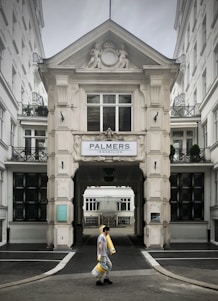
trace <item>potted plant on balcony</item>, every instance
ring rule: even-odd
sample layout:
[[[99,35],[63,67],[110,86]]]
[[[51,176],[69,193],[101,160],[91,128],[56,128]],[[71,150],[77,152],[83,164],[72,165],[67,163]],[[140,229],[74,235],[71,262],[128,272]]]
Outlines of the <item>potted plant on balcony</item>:
[[[32,116],[33,114],[33,108],[28,104],[24,109],[23,107],[23,111],[26,116]]]
[[[170,153],[169,157],[171,162],[173,162],[174,154],[175,156],[175,149],[173,145],[171,143],[170,148]]]
[[[192,145],[192,146],[190,150],[190,158],[192,162],[199,162],[200,160],[200,149],[198,145],[196,144]]]
[[[38,116],[43,116],[47,117],[48,113],[48,108],[45,106],[38,106],[35,111],[37,112]]]

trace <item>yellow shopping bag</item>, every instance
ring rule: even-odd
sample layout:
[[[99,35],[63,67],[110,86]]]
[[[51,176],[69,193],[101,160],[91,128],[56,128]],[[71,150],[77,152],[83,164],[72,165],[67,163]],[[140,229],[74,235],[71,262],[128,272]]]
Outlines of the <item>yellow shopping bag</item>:
[[[109,234],[106,236],[107,243],[107,247],[109,251],[109,254],[112,255],[116,253],[116,250],[114,246],[111,238]],[[101,225],[99,228],[99,232],[102,233],[103,231],[103,227],[104,229],[105,225]]]
[[[96,277],[102,277],[105,272],[107,271],[108,267],[105,265],[99,262],[100,263],[96,263],[98,264],[92,269],[91,274]]]

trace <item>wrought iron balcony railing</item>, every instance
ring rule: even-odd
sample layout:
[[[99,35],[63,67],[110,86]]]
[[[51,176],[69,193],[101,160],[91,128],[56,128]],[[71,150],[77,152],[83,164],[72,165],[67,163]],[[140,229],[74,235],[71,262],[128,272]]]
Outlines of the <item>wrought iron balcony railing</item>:
[[[45,148],[27,148],[13,147],[12,150],[12,155],[11,160],[14,161],[21,161],[26,162],[24,161],[34,162],[46,162],[47,160],[47,149]]]
[[[202,163],[211,162],[211,159],[210,161],[209,156],[206,156],[206,153],[204,148],[200,148],[200,153],[196,155],[191,155],[190,150],[184,149],[175,148],[175,152],[174,155],[170,155],[170,159],[171,163]]]
[[[198,106],[172,106],[171,109],[170,113],[171,117],[181,118],[186,117],[191,117],[199,115],[199,111],[197,107]]]

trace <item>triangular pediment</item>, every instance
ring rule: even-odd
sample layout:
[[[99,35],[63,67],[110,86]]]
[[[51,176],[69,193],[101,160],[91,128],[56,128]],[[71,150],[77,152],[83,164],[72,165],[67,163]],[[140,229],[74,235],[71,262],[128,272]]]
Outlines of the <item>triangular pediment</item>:
[[[52,58],[45,60],[49,66],[62,68],[71,68],[87,70],[93,70],[102,69],[109,70],[120,69],[124,70],[143,69],[144,66],[168,66],[173,60],[167,58],[139,39],[111,20],[109,20],[88,33],[54,56]]]

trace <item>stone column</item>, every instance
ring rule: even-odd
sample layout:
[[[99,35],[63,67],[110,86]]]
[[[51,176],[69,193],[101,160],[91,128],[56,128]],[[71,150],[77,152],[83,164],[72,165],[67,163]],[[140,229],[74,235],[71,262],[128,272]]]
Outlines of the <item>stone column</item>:
[[[165,102],[169,103],[169,92],[167,95],[163,83],[163,77],[160,75],[150,75],[150,94],[148,99],[147,114],[147,148],[146,171],[146,180],[144,184],[144,195],[145,199],[144,214],[145,219],[144,236],[144,242],[147,248],[153,247],[158,248],[162,248],[169,244],[169,227],[170,213],[169,198],[170,192],[169,177],[170,173],[169,150],[170,141],[169,140],[169,126],[168,109],[169,105],[165,106]]]
[[[73,243],[73,231],[72,227],[73,217],[73,206],[72,201],[74,194],[74,187],[72,179],[72,173],[74,173],[74,167],[72,159],[72,137],[70,125],[71,124],[70,117],[70,105],[69,107],[70,98],[68,76],[62,75],[60,76],[56,76],[56,83],[55,90],[53,94],[49,100],[50,104],[49,120],[48,125],[49,145],[48,156],[49,154],[48,165],[48,245],[53,245],[55,249],[66,249],[71,247]]]

